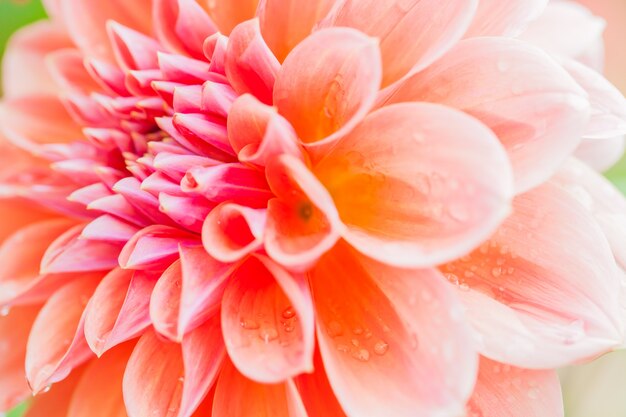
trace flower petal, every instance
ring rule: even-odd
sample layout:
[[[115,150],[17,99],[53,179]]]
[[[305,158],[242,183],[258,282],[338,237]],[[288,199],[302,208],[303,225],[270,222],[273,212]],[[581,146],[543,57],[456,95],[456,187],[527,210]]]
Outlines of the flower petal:
[[[98,286],[85,311],[85,337],[91,349],[96,355],[101,356],[107,351],[118,344],[136,337],[150,324],[149,309],[150,296],[156,281],[153,277],[139,271],[135,272],[116,268],[104,277]]]
[[[225,60],[225,68],[227,77],[235,91],[240,94],[250,93],[266,104],[271,104],[275,80],[280,64],[265,42],[261,34],[258,19],[253,19],[236,26],[229,38]]]
[[[543,51],[519,41],[502,38],[477,38],[463,41],[444,57],[427,69],[404,82],[388,101],[392,103],[406,101],[424,101],[441,103],[464,111],[477,118],[494,131],[507,150],[512,161],[517,192],[523,192],[543,182],[553,174],[558,167],[580,142],[580,137],[586,125],[589,107],[585,93],[564,70],[551,60]]]
[[[296,0],[262,0],[259,7],[259,15],[262,34],[268,45],[281,63],[293,48],[310,34],[317,23],[326,16],[335,2],[334,0],[324,0],[304,3]]]
[[[576,158],[582,161],[595,170],[599,172],[604,172],[615,165],[622,157],[626,148],[626,136],[619,136],[619,137],[604,139],[584,139],[577,149],[574,155]]]
[[[114,21],[125,26],[147,33],[152,33],[152,23],[151,14],[146,12],[152,9],[152,0],[136,0],[132,2],[121,0],[114,0],[103,3],[98,0],[60,0],[63,19],[67,26],[67,30],[75,44],[89,57],[101,58],[110,60],[114,59],[106,29],[106,21]]]
[[[510,0],[506,1],[492,0],[479,0],[478,9],[470,28],[466,34],[466,37],[497,36],[515,36],[522,32],[528,25],[532,21],[540,16],[548,4],[548,0]]]
[[[224,337],[229,356],[239,370],[247,377],[255,381],[269,384],[283,382],[289,378],[311,370],[314,344],[314,314],[306,281],[302,275],[291,275],[265,257],[255,257],[246,261],[234,275],[224,294],[222,301],[222,320]]]
[[[602,230],[588,211],[567,192],[554,184],[549,183],[515,198],[513,212],[491,239],[470,255],[444,267],[448,279],[458,285],[458,292],[467,308],[468,315],[479,337],[481,354],[494,360],[526,368],[538,369],[555,368],[593,357],[619,345],[622,338],[622,314],[620,305],[621,273],[616,266],[611,250]]]
[[[263,384],[255,382],[241,375],[231,363],[227,362],[220,374],[217,384],[213,407],[213,417],[229,417],[233,416],[244,417],[270,416],[275,417],[307,417],[306,412],[294,384],[291,380],[281,384]]]
[[[75,368],[83,363],[93,355],[83,335],[84,310],[101,277],[87,276],[83,279],[75,280],[63,287],[50,297],[39,313],[32,327],[27,346],[25,366],[27,379],[34,393],[38,393],[45,389],[48,385],[63,380]]]
[[[256,12],[259,0],[240,0],[236,2],[229,0],[217,0],[215,1],[207,1],[210,16],[217,25],[221,33],[228,36],[236,25],[254,17]]]
[[[323,25],[344,26],[355,28],[368,35],[380,39],[380,46],[383,64],[383,86],[387,86],[407,75],[422,70],[440,57],[463,36],[471,22],[478,4],[477,0],[346,0],[339,3]]]
[[[296,377],[294,381],[306,410],[309,416],[323,416],[346,417],[344,412],[336,397],[328,380],[319,350],[316,350],[314,356],[314,371],[311,373],[303,373]]]
[[[291,123],[301,141],[310,144],[316,142],[320,144],[333,142],[337,137],[352,129],[372,107],[381,82],[381,67],[380,54],[376,41],[353,29],[345,28],[331,28],[319,31],[308,37],[295,48],[284,61],[276,80],[273,101],[279,112],[283,116]]]
[[[73,371],[67,378],[51,387],[49,391],[40,393],[33,398],[26,411],[23,417],[67,417],[73,393],[77,386],[83,373],[84,367],[82,367]]]
[[[134,347],[134,343],[127,343],[114,348],[102,357],[89,363],[81,377],[72,395],[67,417],[127,417],[126,409],[124,403],[122,393],[122,380],[127,363]]]
[[[469,326],[463,319],[462,307],[441,275],[434,269],[417,270],[397,269],[359,256],[345,244],[341,244],[323,258],[309,274],[316,310],[318,343],[330,385],[347,415],[360,416],[460,415],[473,387],[477,368],[477,356],[474,350]]]
[[[276,197],[268,202],[266,226],[264,238],[265,248],[269,255],[280,264],[293,269],[305,269],[314,263],[322,254],[330,249],[339,238],[342,227],[335,207],[331,197],[323,186],[300,160],[289,155],[282,155],[266,168],[266,175],[271,188]]]
[[[26,353],[26,344],[31,327],[39,311],[40,306],[17,307],[4,314],[0,315],[0,336],[4,342],[0,345],[0,410],[8,410],[16,406],[30,395],[31,391],[24,377],[24,361]]]
[[[481,361],[479,374],[474,393],[467,407],[467,416],[475,416],[524,417],[563,417],[564,413],[560,386],[558,377],[555,371],[549,370],[526,370],[495,362],[483,357]]]
[[[510,167],[505,154],[493,133],[474,119],[455,110],[427,103],[408,103],[385,107],[371,114],[352,132],[341,140],[312,170],[330,192],[342,221],[348,227],[343,233],[344,238],[364,254],[393,265],[418,267],[431,266],[456,258],[470,251],[492,233],[508,213],[512,189]]]

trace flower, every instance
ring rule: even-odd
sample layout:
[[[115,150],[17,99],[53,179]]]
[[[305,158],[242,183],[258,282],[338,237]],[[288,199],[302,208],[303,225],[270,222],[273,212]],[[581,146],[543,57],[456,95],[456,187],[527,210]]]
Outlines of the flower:
[[[6,351],[0,359],[1,408],[9,408],[35,392],[29,415],[115,416],[406,416],[511,415],[561,415],[562,403],[555,368],[590,358],[619,346],[623,338],[622,282],[624,214],[625,200],[600,175],[571,156],[583,138],[600,139],[624,133],[624,100],[604,78],[582,64],[559,63],[546,52],[516,37],[543,11],[546,1],[431,0],[251,1],[138,0],[134,1],[48,0],[51,21],[37,23],[16,35],[4,63],[5,97],[0,114],[3,133],[2,209],[5,213],[0,274],[0,336]]]

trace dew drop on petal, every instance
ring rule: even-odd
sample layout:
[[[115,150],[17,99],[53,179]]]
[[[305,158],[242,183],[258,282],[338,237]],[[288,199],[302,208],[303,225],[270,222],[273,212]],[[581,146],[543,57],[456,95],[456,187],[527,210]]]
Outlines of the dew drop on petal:
[[[243,329],[250,330],[255,330],[260,328],[260,327],[259,323],[254,320],[250,319],[240,319],[240,324]]]
[[[389,349],[389,345],[385,341],[381,340],[374,345],[374,351],[376,354],[381,356],[385,354]]]

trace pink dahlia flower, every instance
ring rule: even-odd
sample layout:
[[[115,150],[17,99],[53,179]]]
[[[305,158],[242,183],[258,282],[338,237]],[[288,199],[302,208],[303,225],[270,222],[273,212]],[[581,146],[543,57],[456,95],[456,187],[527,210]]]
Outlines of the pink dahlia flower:
[[[207,1],[181,0],[48,0],[51,20],[30,26],[14,37],[5,59],[1,183],[0,346],[0,408],[8,409],[35,392],[27,417],[354,416],[442,417],[475,416],[563,416],[562,403],[555,368],[594,357],[620,345],[623,338],[622,269],[626,262],[626,201],[597,173],[571,156],[584,138],[596,140],[625,133],[624,100],[602,76],[585,65],[557,59],[527,41],[515,39],[544,10],[545,0],[318,0]]]

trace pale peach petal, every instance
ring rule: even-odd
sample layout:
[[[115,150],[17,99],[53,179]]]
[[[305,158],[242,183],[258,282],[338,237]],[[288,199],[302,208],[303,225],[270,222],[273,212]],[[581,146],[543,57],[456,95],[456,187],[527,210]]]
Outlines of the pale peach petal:
[[[549,183],[515,198],[513,212],[491,239],[470,255],[442,268],[449,280],[455,283],[480,341],[479,350],[483,355],[495,360],[517,366],[536,369],[554,368],[593,357],[618,346],[622,338],[622,316],[620,304],[621,274],[615,263],[611,249],[602,230],[589,211],[567,192],[558,186]]]
[[[301,400],[295,387],[291,380],[281,384],[261,384],[248,379],[239,373],[231,363],[227,362],[218,379],[213,406],[212,417],[229,417],[233,416],[244,417],[306,417],[307,415]]]
[[[222,302],[222,326],[227,350],[231,359],[237,368],[247,377],[258,382],[272,384],[282,382],[303,372],[312,371],[312,359],[314,344],[314,315],[309,290],[304,276],[290,274],[265,257],[254,257],[245,262],[235,273],[226,289]]]
[[[84,59],[81,52],[73,48],[65,48],[50,53],[46,56],[45,63],[49,72],[58,87],[64,91],[68,91],[76,93],[85,94],[101,91],[101,88],[89,73],[84,64]]]
[[[56,216],[33,203],[19,198],[0,198],[0,219],[9,220],[11,221],[0,221],[0,242],[4,242],[7,238],[22,228],[34,223],[50,219]]]
[[[86,361],[93,355],[83,335],[84,310],[99,281],[99,277],[84,277],[83,279],[75,280],[63,287],[50,297],[39,313],[32,327],[28,341],[25,361],[26,375],[33,392],[38,393],[45,389],[48,385],[65,379],[72,370]]]
[[[523,192],[543,182],[553,174],[558,167],[580,142],[580,133],[586,125],[589,107],[585,92],[578,86],[570,76],[541,50],[516,40],[500,38],[477,38],[462,41],[444,57],[426,70],[403,83],[387,102],[416,101],[437,102],[460,109],[479,119],[494,131],[507,150],[514,168],[516,191]]]
[[[381,59],[376,40],[366,36],[356,30],[347,28],[331,28],[319,31],[308,37],[291,52],[283,64],[277,77],[273,95],[273,101],[279,112],[283,116],[291,123],[301,141],[308,143],[330,143],[353,128],[373,106],[381,81]]]
[[[267,217],[265,209],[255,209],[230,203],[225,203],[214,208],[204,221],[202,232],[203,245],[209,254],[219,261],[226,263],[234,262],[255,251],[263,246],[263,234]]]
[[[122,393],[122,381],[126,365],[134,347],[134,343],[130,342],[114,348],[102,357],[89,363],[86,368],[72,394],[67,417],[127,417],[127,414]]]
[[[26,352],[26,344],[31,327],[39,311],[39,306],[16,307],[9,311],[3,311],[7,314],[0,315],[0,336],[4,342],[0,346],[0,410],[8,410],[16,406],[31,394],[31,390],[25,379],[24,363]]]
[[[258,19],[254,19],[236,26],[229,38],[225,59],[225,70],[229,81],[234,90],[239,94],[250,93],[266,104],[271,104],[274,84],[280,64],[265,42],[261,34]]]
[[[510,167],[503,149],[491,131],[474,119],[452,109],[425,103],[407,103],[385,107],[371,114],[352,132],[341,140],[312,170],[330,192],[342,221],[347,227],[342,236],[360,251],[376,259],[398,266],[432,266],[458,257],[470,251],[491,234],[508,213],[512,194]]]
[[[463,36],[470,24],[478,6],[479,0],[346,0],[339,2],[323,25],[344,26],[355,28],[368,35],[380,39],[380,46],[383,64],[383,86],[387,86],[407,75],[423,69],[439,58]]]
[[[266,42],[281,63],[293,48],[310,34],[317,23],[328,14],[331,8],[336,2],[332,0],[324,0],[312,2],[302,2],[295,0],[264,0],[260,2],[258,14],[260,19],[261,31]]]
[[[203,57],[203,43],[206,38],[216,32],[217,28],[211,19],[200,4],[195,0],[154,0],[153,7],[153,16],[155,31],[159,40],[170,49],[181,54],[190,55],[197,58]]]
[[[467,416],[525,417],[563,417],[564,413],[560,386],[558,377],[555,371],[549,370],[526,370],[495,362],[482,357],[478,378],[474,393],[467,407]]]
[[[135,417],[190,417],[202,401],[215,381],[224,356],[224,349],[220,338],[219,315],[186,336],[181,345],[171,342],[160,340],[154,332],[147,332],[140,339],[131,356],[123,377],[123,393],[128,414]]]
[[[2,63],[2,88],[4,96],[8,98],[33,94],[58,93],[58,87],[46,70],[45,58],[50,52],[72,46],[71,42],[60,24],[47,21],[43,21],[28,26],[15,33],[8,44]]]
[[[86,308],[84,328],[85,337],[91,349],[96,355],[100,356],[113,347],[123,342],[134,338],[143,332],[150,324],[149,307],[150,296],[156,282],[156,278],[140,271],[132,271],[116,268],[103,278]]]
[[[254,17],[258,6],[259,0],[239,0],[235,2],[228,0],[205,0],[208,5],[209,14],[218,27],[221,33],[228,36],[236,25]]]
[[[341,244],[322,259],[309,275],[317,314],[317,336],[320,350],[330,385],[347,415],[354,416],[366,415],[371,416],[459,415],[471,393],[477,369],[477,356],[473,348],[470,329],[464,319],[461,305],[441,275],[434,269],[416,270],[398,269],[358,256],[346,244]]]
[[[515,36],[524,31],[530,22],[538,18],[545,10],[548,0],[509,0],[505,1],[493,0],[480,0],[476,15],[465,37],[494,36]]]
[[[98,0],[59,0],[63,19],[66,24],[70,35],[75,44],[84,52],[86,56],[113,60],[113,53],[109,43],[105,25],[107,21],[114,21],[120,24],[140,31],[144,33],[152,33],[152,21],[151,16],[152,0],[135,0],[131,2],[120,0],[114,0],[104,3]]]
[[[301,160],[289,155],[283,155],[266,168],[266,173],[269,184],[276,197],[268,202],[266,228],[264,237],[265,249],[272,258],[281,264],[290,268],[303,270],[310,266],[325,252],[331,248],[339,238],[342,228],[336,208],[328,192]]]

